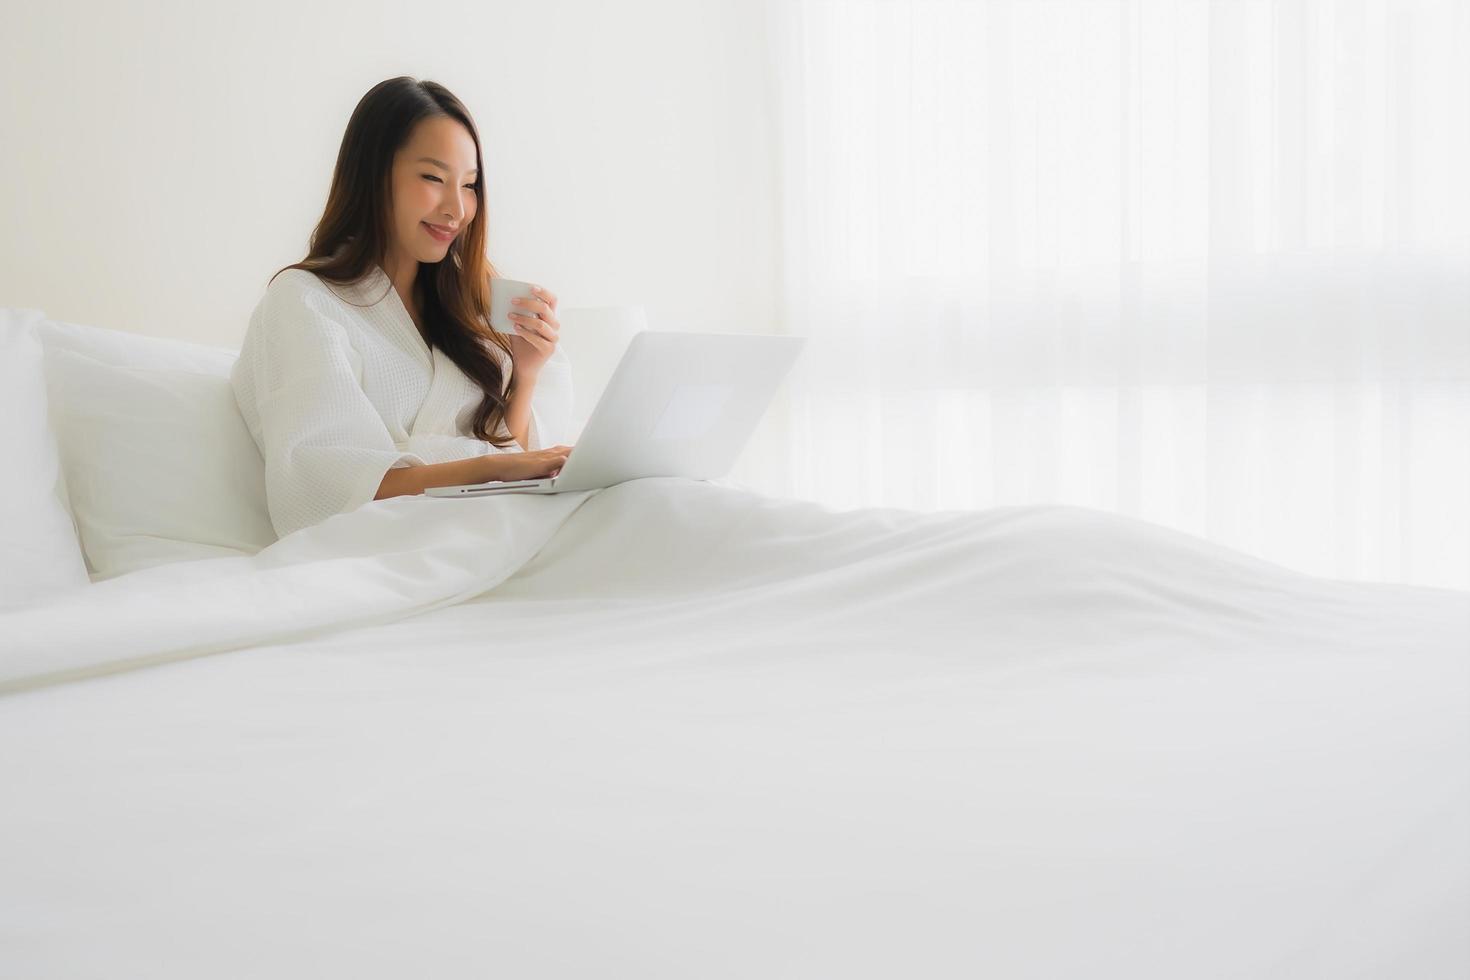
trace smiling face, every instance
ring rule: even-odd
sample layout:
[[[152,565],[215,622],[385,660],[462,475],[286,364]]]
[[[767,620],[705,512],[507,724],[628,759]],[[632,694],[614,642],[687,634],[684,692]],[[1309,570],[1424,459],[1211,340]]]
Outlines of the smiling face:
[[[478,210],[476,145],[469,132],[457,121],[449,117],[435,116],[417,122],[407,143],[395,153],[391,176],[390,253],[400,260],[436,263],[444,259],[454,239],[464,233]]]

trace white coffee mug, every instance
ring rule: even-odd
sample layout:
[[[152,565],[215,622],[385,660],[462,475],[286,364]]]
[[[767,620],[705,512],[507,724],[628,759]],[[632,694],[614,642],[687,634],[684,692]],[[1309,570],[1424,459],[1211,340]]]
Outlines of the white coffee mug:
[[[518,335],[514,328],[514,322],[507,316],[511,312],[522,312],[532,316],[534,312],[511,303],[514,298],[535,298],[532,283],[502,278],[491,278],[490,283],[490,325],[495,331],[513,335]]]

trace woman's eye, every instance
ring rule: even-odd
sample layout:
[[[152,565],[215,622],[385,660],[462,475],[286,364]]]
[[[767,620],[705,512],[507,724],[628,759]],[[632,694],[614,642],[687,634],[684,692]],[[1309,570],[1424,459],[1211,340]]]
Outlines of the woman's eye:
[[[440,180],[435,176],[426,174],[421,176],[425,179],[432,180],[437,182]],[[476,189],[474,184],[464,185],[464,186],[472,190]]]

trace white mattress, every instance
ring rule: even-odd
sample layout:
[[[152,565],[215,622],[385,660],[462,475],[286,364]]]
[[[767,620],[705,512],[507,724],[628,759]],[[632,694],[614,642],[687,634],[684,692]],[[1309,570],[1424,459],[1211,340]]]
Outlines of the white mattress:
[[[247,558],[191,563],[96,584],[75,603],[0,620],[0,746],[0,975],[19,977],[862,977],[1461,978],[1470,966],[1470,593],[1314,579],[1160,526],[1078,507],[1042,506],[928,514],[889,509],[836,512],[727,485],[661,478],[573,496],[380,500]]]

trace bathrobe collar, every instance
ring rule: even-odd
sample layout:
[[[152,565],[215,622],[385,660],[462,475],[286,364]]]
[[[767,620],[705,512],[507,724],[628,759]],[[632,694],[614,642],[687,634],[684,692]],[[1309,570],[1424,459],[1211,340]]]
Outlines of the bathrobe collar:
[[[396,289],[384,270],[374,263],[363,278],[351,285],[351,302],[364,306],[371,305],[376,315],[373,321],[389,327],[391,337],[412,354],[422,361],[426,370],[433,371],[437,366],[436,351],[432,351],[413,321]]]
[[[374,263],[366,275],[355,283],[339,289],[350,301],[363,307],[369,321],[419,362],[428,379],[427,393],[409,429],[410,436],[442,435],[461,432],[458,417],[467,402],[477,404],[482,394],[478,386],[468,378],[442,349],[428,345],[417,328],[386,272]],[[511,367],[507,357],[497,347],[491,349],[503,365],[502,393],[507,389]]]

